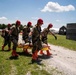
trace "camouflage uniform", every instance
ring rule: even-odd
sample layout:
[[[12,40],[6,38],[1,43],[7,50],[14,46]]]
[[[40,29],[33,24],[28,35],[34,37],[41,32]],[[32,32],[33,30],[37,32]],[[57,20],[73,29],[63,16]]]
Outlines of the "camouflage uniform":
[[[30,27],[28,27],[26,26],[23,30],[23,39],[25,42],[25,43],[29,42],[28,37],[28,36],[30,32]]]
[[[10,30],[11,25],[9,26],[2,31],[2,36],[4,39],[4,43],[2,47],[2,50],[4,50],[4,48],[7,44],[8,46],[8,50],[11,50],[11,33],[10,35],[11,30],[11,28]],[[9,24],[8,23],[8,25],[9,25]]]
[[[43,30],[41,34],[41,38],[43,43],[47,44],[48,47],[47,38],[48,33],[51,33],[55,38],[56,39],[58,38],[50,31],[50,27],[51,29],[53,25],[51,24],[49,24],[48,27]],[[52,54],[48,51],[50,50],[46,50],[47,54],[47,56],[50,56]],[[40,54],[44,54],[42,50],[41,49]]]
[[[21,23],[21,22],[17,20],[16,23],[15,27],[12,27],[11,31],[11,35],[12,39],[11,40],[13,44],[13,46],[12,50],[13,48],[12,53],[12,57],[18,57],[18,54],[16,53],[16,49],[18,45],[18,37],[20,32],[20,28],[19,27]]]
[[[34,62],[39,63],[37,62],[41,60],[38,59],[38,51],[41,50],[42,46],[41,39],[40,40],[41,31],[41,27],[43,23],[43,20],[42,19],[38,19],[37,22],[37,23],[33,29],[32,34],[32,42],[33,46],[32,53],[32,63],[36,63]]]
[[[37,50],[39,51],[42,47],[40,36],[41,32],[41,27],[40,27],[37,26],[33,28],[32,39],[33,46],[32,53],[36,52],[34,51]]]
[[[48,33],[52,34],[55,38],[57,41],[57,36],[56,38],[55,34],[54,34],[50,31],[50,27],[51,29],[53,25],[51,24],[49,24],[47,28],[46,28],[42,31],[41,35],[42,39],[41,37],[43,43],[47,44],[47,37]]]
[[[41,34],[41,38],[43,43],[47,44],[47,36],[50,31],[50,30],[47,29],[49,28],[45,28],[42,32]]]
[[[23,39],[25,42],[25,43],[29,42],[29,47],[31,42],[31,40],[30,42],[29,35],[30,31],[31,32],[30,28],[32,25],[32,23],[30,22],[28,22],[27,25],[23,30]],[[23,50],[26,54],[30,54],[29,53],[27,49],[23,49]]]
[[[12,37],[11,41],[13,42],[13,50],[16,50],[18,43],[18,36],[20,32],[20,29],[19,28],[15,26],[15,27],[12,28],[11,37]]]

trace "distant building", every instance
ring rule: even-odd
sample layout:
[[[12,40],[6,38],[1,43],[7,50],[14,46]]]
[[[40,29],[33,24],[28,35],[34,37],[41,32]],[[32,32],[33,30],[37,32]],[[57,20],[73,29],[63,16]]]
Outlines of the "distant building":
[[[71,23],[67,24],[67,30],[66,35],[66,39],[75,40],[76,40],[76,23]]]
[[[62,35],[66,35],[66,30],[68,29],[64,26],[62,26],[59,30],[59,34]]]

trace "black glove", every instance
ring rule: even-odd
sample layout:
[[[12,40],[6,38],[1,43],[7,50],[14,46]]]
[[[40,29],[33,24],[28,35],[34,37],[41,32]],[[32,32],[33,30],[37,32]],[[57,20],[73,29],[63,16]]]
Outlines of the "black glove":
[[[55,40],[57,40],[57,37],[55,35]]]

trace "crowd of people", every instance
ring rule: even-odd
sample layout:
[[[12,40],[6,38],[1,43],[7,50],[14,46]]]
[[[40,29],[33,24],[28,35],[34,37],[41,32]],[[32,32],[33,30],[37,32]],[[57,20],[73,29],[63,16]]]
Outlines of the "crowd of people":
[[[42,47],[42,43],[45,43],[48,47],[47,36],[48,34],[52,34],[55,38],[57,41],[57,38],[55,34],[50,31],[50,28],[54,27],[53,26],[50,22],[50,25],[49,23],[46,29],[45,27],[42,31],[41,28],[41,27],[43,24],[44,23],[42,19],[38,19],[37,22],[38,23],[34,26],[32,26],[32,22],[28,22],[26,26],[27,27],[24,27],[21,31],[19,27],[20,27],[21,23],[19,20],[17,20],[15,25],[13,28],[11,24],[9,24],[6,26],[8,27],[2,30],[2,35],[0,35],[4,38],[4,42],[2,47],[2,51],[4,51],[5,46],[8,45],[8,49],[10,52],[11,48],[11,42],[13,44],[12,49],[12,57],[14,58],[18,58],[19,55],[18,55],[16,51],[18,44],[18,40],[19,34],[22,30],[22,37],[26,45],[26,43],[29,43],[29,46],[32,41],[33,48],[32,49],[32,58],[31,62],[34,63],[39,61],[38,57],[38,53],[40,50],[40,54],[44,54],[42,50],[41,51]],[[48,49],[47,51],[46,49],[47,56],[50,56],[51,54]],[[29,54],[29,53],[27,49],[23,51],[26,53]],[[32,27],[32,32],[30,28]]]

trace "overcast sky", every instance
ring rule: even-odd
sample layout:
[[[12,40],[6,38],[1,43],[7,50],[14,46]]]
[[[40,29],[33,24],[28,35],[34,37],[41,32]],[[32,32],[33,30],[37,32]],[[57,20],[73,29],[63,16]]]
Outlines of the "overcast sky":
[[[50,23],[52,23],[54,28],[59,28],[64,25],[66,26],[67,23],[76,23],[76,0],[0,0],[0,23],[4,23],[6,24],[10,23],[14,23],[17,21],[15,20],[20,20],[23,25],[27,24],[28,21],[31,21],[34,26],[37,22],[37,19],[40,18],[42,18],[44,21],[44,23],[42,27],[48,27],[46,26]]]

